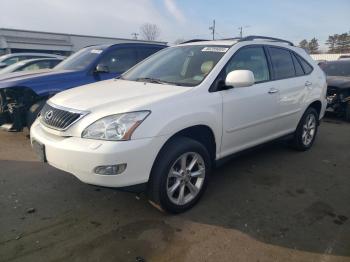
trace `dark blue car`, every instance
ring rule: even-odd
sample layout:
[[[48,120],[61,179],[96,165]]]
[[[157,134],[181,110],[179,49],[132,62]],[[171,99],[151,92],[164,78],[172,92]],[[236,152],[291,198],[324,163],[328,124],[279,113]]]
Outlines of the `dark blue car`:
[[[47,99],[58,92],[71,88],[99,81],[117,77],[125,71],[150,55],[166,47],[166,45],[143,43],[125,43],[121,44],[92,46],[84,48],[71,56],[59,64],[53,70],[41,70],[24,73],[16,73],[6,74],[0,77],[0,127],[9,131],[20,131],[26,126],[30,127]]]

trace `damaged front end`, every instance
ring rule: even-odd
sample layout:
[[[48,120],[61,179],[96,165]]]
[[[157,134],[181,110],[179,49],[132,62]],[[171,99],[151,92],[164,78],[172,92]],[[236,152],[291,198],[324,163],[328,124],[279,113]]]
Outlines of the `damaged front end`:
[[[327,101],[328,105],[327,106],[327,110],[330,111],[337,113],[338,115],[342,115],[345,113],[347,106],[350,101],[350,87],[348,88],[342,88],[330,86],[328,86],[327,93]]]
[[[26,125],[26,114],[30,107],[38,98],[36,94],[32,90],[24,88],[18,87],[13,87],[7,88],[0,89],[0,128],[9,131],[21,131]]]

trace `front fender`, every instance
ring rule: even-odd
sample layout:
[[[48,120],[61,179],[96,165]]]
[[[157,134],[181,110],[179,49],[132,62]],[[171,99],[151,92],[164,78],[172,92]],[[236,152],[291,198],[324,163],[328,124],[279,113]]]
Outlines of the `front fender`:
[[[217,147],[217,152],[220,151],[222,132],[222,99],[221,95],[217,93],[209,93],[202,95],[191,95],[191,98],[184,98],[182,102],[177,101],[164,104],[156,108],[154,108],[149,116],[135,131],[132,137],[134,139],[138,139],[148,137],[154,137],[165,136],[170,137],[179,132],[189,127],[201,125],[209,127],[212,131],[214,135]]]

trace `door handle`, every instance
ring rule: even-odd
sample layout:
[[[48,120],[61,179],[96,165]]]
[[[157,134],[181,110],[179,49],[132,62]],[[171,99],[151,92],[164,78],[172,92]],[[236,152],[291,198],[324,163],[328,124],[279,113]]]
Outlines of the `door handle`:
[[[312,84],[312,82],[308,81],[305,82],[305,87],[310,87]]]
[[[278,93],[279,91],[279,90],[275,88],[270,88],[272,89],[269,89],[268,93],[271,94]]]

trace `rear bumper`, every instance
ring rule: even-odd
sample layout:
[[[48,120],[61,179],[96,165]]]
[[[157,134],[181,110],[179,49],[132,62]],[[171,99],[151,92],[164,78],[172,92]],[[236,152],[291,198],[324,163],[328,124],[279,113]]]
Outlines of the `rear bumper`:
[[[83,182],[90,184],[108,187],[125,187],[144,183],[148,181],[154,161],[157,155],[167,138],[165,137],[159,137],[125,141],[104,141],[87,139],[83,139],[79,137],[62,137],[51,134],[44,130],[38,120],[33,125],[31,129],[31,141],[35,140],[45,146],[46,158],[49,164],[61,170],[71,173]],[[127,164],[126,170],[122,173],[117,175],[100,175],[93,173],[96,166],[123,164]]]

